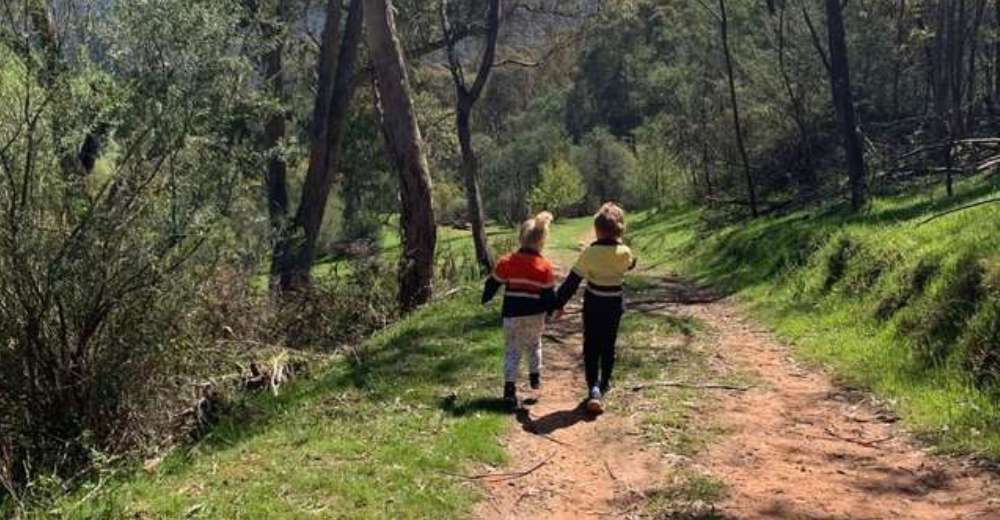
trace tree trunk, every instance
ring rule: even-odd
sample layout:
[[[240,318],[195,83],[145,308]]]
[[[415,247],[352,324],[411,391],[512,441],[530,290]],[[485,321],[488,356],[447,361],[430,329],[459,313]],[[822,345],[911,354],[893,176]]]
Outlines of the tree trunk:
[[[979,36],[985,9],[985,0],[976,0],[971,36],[968,72],[968,78],[966,90],[966,111],[963,116],[965,120],[963,126],[966,135],[975,135],[976,130],[975,125],[977,113],[977,66],[979,47]]]
[[[840,0],[826,0],[826,9],[828,29],[830,62],[831,70],[830,74],[833,103],[844,143],[850,180],[852,208],[857,211],[864,207],[866,195],[866,177],[863,146],[856,119],[851,90],[848,54]]]
[[[465,186],[468,210],[477,261],[484,272],[491,272],[494,264],[487,240],[479,179],[478,160],[473,149],[470,124],[471,105],[460,100],[456,116],[457,122],[457,128],[462,158],[462,170]]]
[[[349,106],[354,92],[353,74],[361,38],[364,11],[361,0],[352,0],[341,40],[341,10],[339,0],[329,0],[327,5],[326,24],[322,38],[318,69],[319,82],[314,106],[309,167],[303,187],[300,204],[288,236],[290,243],[289,258],[281,277],[281,288],[286,289],[297,289],[309,284],[311,267],[315,259],[317,242],[324,217],[328,197],[336,174],[345,133]]]
[[[993,70],[993,100],[994,106],[1000,105],[1000,76],[1000,0],[995,0],[994,5],[994,28],[993,57],[994,61]]]
[[[896,32],[893,67],[892,106],[892,112],[894,117],[899,117],[900,111],[899,89],[900,85],[900,73],[903,61],[902,52],[904,40],[904,34],[906,7],[906,0],[898,0],[896,27]]]
[[[463,174],[467,203],[477,260],[484,273],[492,271],[493,263],[486,236],[484,215],[480,190],[478,161],[472,143],[470,121],[472,108],[481,96],[489,78],[494,62],[500,22],[501,0],[490,0],[487,16],[486,44],[473,85],[467,85],[463,68],[455,48],[457,41],[449,20],[447,0],[442,0],[440,13],[449,67],[456,92],[456,126],[461,149]]]
[[[273,154],[268,164],[264,179],[271,230],[272,251],[270,272],[272,289],[279,286],[280,276],[284,268],[288,251],[288,243],[285,232],[287,224],[288,214],[287,164],[284,157],[275,152],[287,134],[287,122],[283,108],[270,114],[265,124],[265,130],[262,141],[262,149]],[[285,77],[283,63],[284,41],[271,41],[272,48],[263,57],[265,80],[269,82],[272,96],[281,101],[285,101]],[[289,11],[287,1],[277,1],[277,18],[279,23],[287,22]],[[261,28],[266,38],[271,39],[277,38],[280,29],[271,23],[264,23]]]
[[[752,215],[755,219],[759,215],[756,191],[748,156],[744,143],[738,102],[735,85],[734,73],[728,37],[728,21],[725,0],[719,0],[720,12],[720,30],[727,73],[737,145],[742,161],[748,192],[748,200]]]
[[[421,133],[414,113],[406,64],[396,30],[391,0],[364,0],[365,23],[369,50],[372,56],[378,98],[388,153],[399,175],[402,208],[400,220],[402,231],[402,253],[399,276],[400,282],[399,302],[403,311],[409,311],[430,300],[432,289],[436,230],[432,204],[432,185]]]
[[[804,106],[800,95],[796,94],[792,81],[787,69],[785,54],[785,6],[780,7],[778,26],[778,53],[779,69],[785,89],[788,95],[794,121],[800,133],[799,146],[799,152],[800,158],[799,171],[796,178],[798,184],[800,201],[807,202],[813,199],[818,191],[818,180],[813,166],[809,132],[804,119]]]

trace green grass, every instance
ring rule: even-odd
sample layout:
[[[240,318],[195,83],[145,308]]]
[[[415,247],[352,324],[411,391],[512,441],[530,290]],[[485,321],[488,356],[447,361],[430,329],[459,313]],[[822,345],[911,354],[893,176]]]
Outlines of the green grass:
[[[471,464],[501,464],[505,455],[498,441],[510,423],[496,400],[502,340],[495,309],[479,306],[476,291],[466,291],[459,297],[433,304],[371,339],[360,359],[338,362],[318,375],[285,388],[278,396],[260,395],[239,406],[203,441],[170,454],[155,471],[127,473],[90,495],[99,482],[92,482],[41,517],[82,518],[344,518],[448,518],[464,516],[478,496],[475,486],[449,475]]]
[[[1000,400],[997,379],[1000,374],[1000,230],[1000,205],[983,206],[921,224],[927,217],[957,206],[995,196],[999,185],[981,181],[963,184],[951,200],[939,192],[876,199],[865,213],[856,215],[841,207],[807,211],[708,229],[700,212],[692,210],[642,214],[633,219],[630,240],[649,272],[676,270],[735,294],[755,315],[797,346],[801,357],[832,369],[845,384],[872,389],[903,414],[909,427],[944,450],[1000,458]]]

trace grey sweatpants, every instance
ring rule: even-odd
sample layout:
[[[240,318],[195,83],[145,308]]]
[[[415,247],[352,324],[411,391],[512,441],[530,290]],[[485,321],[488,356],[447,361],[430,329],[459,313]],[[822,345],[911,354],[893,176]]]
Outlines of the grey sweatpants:
[[[503,323],[506,347],[504,369],[505,382],[516,382],[518,374],[521,355],[523,350],[527,350],[529,354],[529,373],[540,373],[542,366],[542,353],[541,336],[545,327],[545,314],[538,315],[508,318],[504,318]]]

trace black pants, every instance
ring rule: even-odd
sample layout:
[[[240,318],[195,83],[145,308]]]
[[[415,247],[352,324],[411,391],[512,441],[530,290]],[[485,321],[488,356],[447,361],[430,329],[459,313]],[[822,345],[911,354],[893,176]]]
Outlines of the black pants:
[[[603,297],[587,292],[584,297],[583,317],[584,327],[584,357],[586,381],[589,389],[600,384],[605,391],[611,380],[615,362],[615,349],[618,331],[623,310],[623,297]]]

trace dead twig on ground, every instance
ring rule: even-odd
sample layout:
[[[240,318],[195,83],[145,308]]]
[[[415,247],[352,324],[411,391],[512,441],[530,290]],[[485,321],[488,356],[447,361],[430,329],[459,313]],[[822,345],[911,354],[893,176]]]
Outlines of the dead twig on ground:
[[[656,387],[671,387],[701,389],[710,389],[729,390],[743,392],[750,390],[752,386],[741,386],[717,383],[694,383],[678,381],[655,381],[634,385],[630,389],[635,392],[640,391],[644,389]]]
[[[890,435],[884,438],[871,440],[870,441],[842,436],[828,427],[823,430],[830,436],[835,439],[871,448],[880,448],[879,444],[891,440],[895,438],[894,435]]]
[[[618,481],[618,478],[612,470],[608,462],[605,459],[604,464],[604,466],[607,472],[612,479],[614,481]]]
[[[464,478],[470,480],[477,480],[500,481],[513,480],[527,476],[533,473],[545,465],[554,458],[557,452],[553,452],[547,457],[530,468],[526,470],[517,472],[467,475],[445,472],[441,472],[447,475],[455,477]]]

